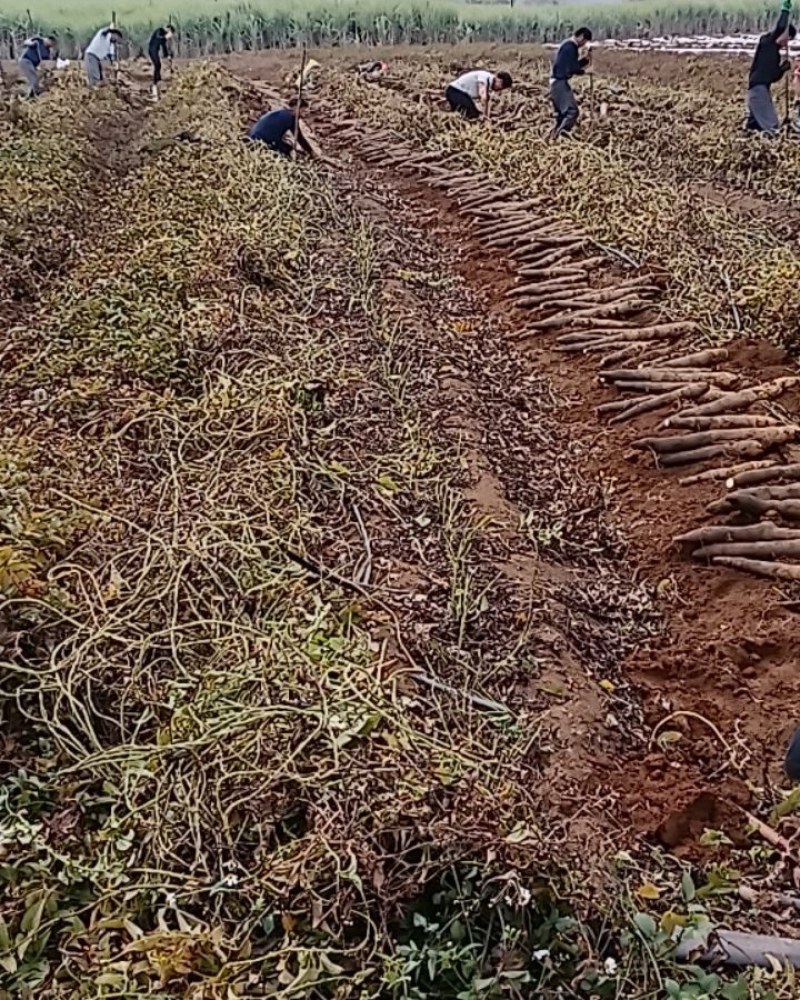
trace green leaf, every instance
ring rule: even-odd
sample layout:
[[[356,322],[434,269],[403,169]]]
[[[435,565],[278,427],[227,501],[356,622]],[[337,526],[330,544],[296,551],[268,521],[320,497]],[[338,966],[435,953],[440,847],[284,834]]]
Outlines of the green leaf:
[[[680,1000],[681,994],[681,987],[679,983],[672,979],[664,979],[664,989],[669,1000]]]
[[[695,898],[696,892],[695,885],[691,876],[688,872],[684,872],[681,879],[681,891],[683,898],[686,902],[690,902]]]
[[[22,918],[20,925],[21,930],[26,934],[36,931],[40,924],[42,915],[48,896],[47,892],[36,893],[36,898],[27,908]]]
[[[639,932],[650,941],[656,936],[657,930],[657,926],[655,920],[650,914],[642,912],[637,912],[633,918],[634,924]]]
[[[769,824],[775,826],[780,819],[796,811],[800,805],[800,786],[796,786],[788,794],[775,808],[770,815]]]
[[[397,493],[400,489],[400,487],[389,475],[383,475],[378,478],[378,486],[385,492],[391,494]]]
[[[750,993],[747,981],[744,977],[739,977],[736,982],[723,985],[721,992],[722,1000],[749,1000]]]

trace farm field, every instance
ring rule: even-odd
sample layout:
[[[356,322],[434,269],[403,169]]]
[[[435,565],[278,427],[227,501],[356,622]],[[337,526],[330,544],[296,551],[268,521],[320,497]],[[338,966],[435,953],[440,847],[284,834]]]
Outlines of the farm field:
[[[460,997],[789,999],[798,995],[793,973],[677,964],[672,946],[720,927],[795,937],[797,799],[780,767],[800,711],[796,642],[800,603],[798,293],[800,144],[751,140],[740,134],[742,59],[605,52],[592,89],[582,80],[579,141],[547,143],[546,52],[530,47],[387,49],[391,70],[381,86],[356,81],[353,51],[319,50],[307,121],[331,162],[285,162],[240,142],[244,130],[278,95],[289,96],[298,53],[251,53],[180,64],[158,105],[148,103],[141,65],[126,66],[120,88],[88,93],[72,71],[35,104],[9,104],[0,123],[0,422],[0,998]],[[495,103],[491,122],[468,125],[439,108],[441,89],[461,68],[481,62],[509,68],[518,85]]]

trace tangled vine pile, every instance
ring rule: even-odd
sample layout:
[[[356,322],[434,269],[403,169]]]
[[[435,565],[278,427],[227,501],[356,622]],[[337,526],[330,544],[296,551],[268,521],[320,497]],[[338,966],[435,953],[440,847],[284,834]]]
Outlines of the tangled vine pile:
[[[477,573],[470,554],[479,534],[454,485],[460,467],[422,423],[408,386],[421,376],[408,353],[412,340],[378,283],[379,252],[373,231],[322,178],[241,143],[239,92],[217,68],[198,67],[182,77],[139,127],[137,163],[125,178],[124,210],[101,212],[99,224],[75,235],[79,248],[11,326],[3,355],[0,688],[5,760],[0,819],[6,862],[0,932],[8,996],[83,997],[96,981],[103,996],[270,996],[278,989],[344,996],[390,988],[412,969],[408,907],[428,913],[434,897],[487,922],[484,939],[528,956],[559,914],[546,895],[535,909],[514,880],[551,866],[547,832],[538,830],[539,722],[530,711],[488,718],[458,692],[486,683],[487,663],[502,682],[531,638],[480,626],[491,579]],[[441,627],[428,644],[370,584],[371,567],[394,551],[412,563],[417,552],[451,583],[442,590]],[[628,583],[636,598],[619,604],[626,631],[603,668],[611,671],[639,632],[645,590]],[[602,659],[601,631],[586,608],[571,614],[576,637],[583,626]],[[458,968],[481,970],[488,961],[465,944]],[[569,925],[564,925],[564,961],[572,968]],[[524,617],[524,609],[511,601],[497,613]],[[364,521],[384,523],[370,544]],[[41,101],[37,114],[52,112],[56,93]],[[480,890],[499,871],[504,881]]]

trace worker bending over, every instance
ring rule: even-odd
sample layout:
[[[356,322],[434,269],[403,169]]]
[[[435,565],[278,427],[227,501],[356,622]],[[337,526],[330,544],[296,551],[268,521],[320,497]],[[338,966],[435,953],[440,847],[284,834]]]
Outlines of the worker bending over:
[[[303,110],[308,106],[304,99],[298,103],[297,98],[292,98],[288,103],[287,107],[271,111],[265,114],[254,124],[249,133],[249,140],[263,143],[274,151],[285,157],[291,156],[293,147],[285,138],[287,133],[296,134],[298,147],[311,157],[315,155],[313,149],[302,134],[297,123],[297,109]]]
[[[84,55],[84,63],[88,86],[93,87],[100,85],[103,80],[103,62],[114,62],[116,54],[116,45],[124,39],[122,33],[114,27],[107,27],[98,31],[86,49]]]
[[[485,70],[473,70],[463,74],[446,87],[445,96],[452,111],[456,111],[469,120],[475,120],[481,117],[481,108],[488,114],[490,95],[494,92],[501,92],[512,87],[512,77],[508,72],[502,71],[495,74]]]
[[[780,80],[791,67],[790,60],[782,58],[781,50],[796,34],[796,28],[788,23],[791,10],[791,0],[783,0],[779,17],[774,29],[760,37],[750,69],[747,96],[747,118],[746,127],[748,131],[761,132],[773,137],[778,134],[780,123],[771,95],[771,86]]]
[[[555,113],[554,138],[572,132],[578,120],[579,110],[570,82],[571,78],[591,71],[591,56],[589,52],[582,54],[592,39],[592,31],[586,27],[580,27],[571,38],[566,40],[558,48],[552,63],[550,83],[550,97]]]
[[[172,25],[157,28],[150,37],[148,48],[148,54],[153,67],[153,80],[152,93],[155,100],[159,99],[159,85],[162,79],[162,56],[172,62],[172,55],[168,44],[174,35],[174,29]]]
[[[388,63],[381,61],[371,61],[369,62],[361,63],[357,65],[356,70],[359,79],[366,82],[378,82],[385,74],[388,68]]]
[[[51,36],[35,36],[24,42],[22,54],[19,59],[20,70],[27,84],[26,96],[30,98],[38,96],[41,92],[41,86],[39,76],[39,67],[41,63],[52,58],[52,51],[55,46],[55,39]]]

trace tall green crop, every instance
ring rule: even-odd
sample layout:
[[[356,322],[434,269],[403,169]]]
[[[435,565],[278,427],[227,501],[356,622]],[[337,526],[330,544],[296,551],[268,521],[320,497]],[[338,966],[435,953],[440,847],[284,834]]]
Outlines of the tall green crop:
[[[555,41],[583,22],[592,26],[598,37],[630,37],[644,32],[653,35],[721,34],[759,31],[776,16],[776,5],[765,0],[684,0],[678,3],[641,0],[596,5],[528,3],[512,7],[501,3],[465,3],[376,0],[348,4],[337,0],[307,0],[289,5],[288,0],[236,2],[221,0],[171,0],[155,9],[147,0],[134,0],[117,11],[118,22],[128,38],[132,54],[142,49],[155,25],[169,19],[179,28],[178,51],[182,56],[292,46],[305,42],[313,46],[338,45],[448,44],[467,41],[520,43]],[[30,0],[6,0],[0,20],[0,55],[14,58],[21,42],[31,31],[56,32],[63,55],[75,55],[97,29],[109,21],[115,0],[89,0],[72,9],[62,0],[42,0],[27,7]]]

